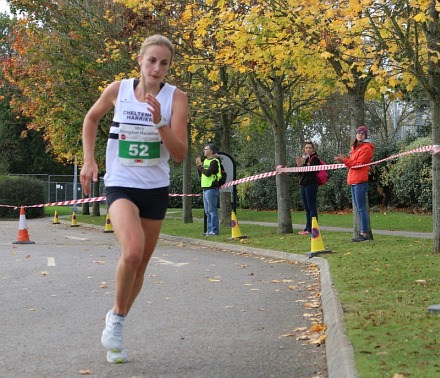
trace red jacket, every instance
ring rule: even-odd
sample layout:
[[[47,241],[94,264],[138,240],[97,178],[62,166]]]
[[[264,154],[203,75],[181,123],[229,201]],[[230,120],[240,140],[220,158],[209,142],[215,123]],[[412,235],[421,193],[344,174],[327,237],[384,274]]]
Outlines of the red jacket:
[[[349,158],[344,159],[343,163],[350,169],[347,176],[347,184],[350,185],[368,182],[368,178],[369,166],[358,168],[351,168],[363,164],[367,164],[371,162],[374,152],[374,145],[368,141],[364,141],[355,148],[352,147]]]

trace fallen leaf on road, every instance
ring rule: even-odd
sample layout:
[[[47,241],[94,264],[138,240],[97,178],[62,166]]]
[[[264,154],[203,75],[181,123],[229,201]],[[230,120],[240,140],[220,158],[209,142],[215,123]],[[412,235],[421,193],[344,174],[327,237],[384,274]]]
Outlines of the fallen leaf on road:
[[[105,282],[101,282],[101,285],[98,287],[103,288],[107,288],[108,286],[107,287],[107,282],[103,281]]]
[[[92,263],[96,263],[102,265],[106,263],[106,261],[100,260],[93,260]]]
[[[285,283],[292,283],[295,281],[292,279],[284,279],[280,282]]]
[[[325,341],[326,337],[326,335],[324,334],[320,336],[319,335],[318,339],[313,340],[312,339],[311,344],[319,346],[323,345]]]
[[[320,306],[320,304],[318,303],[304,303],[304,307],[309,308],[319,308]]]
[[[79,373],[81,375],[93,375],[94,373],[93,371],[88,369],[89,370],[80,370]]]
[[[325,331],[327,329],[327,325],[325,324],[314,323],[310,329],[309,331],[313,333],[319,333]]]
[[[297,336],[297,340],[310,340],[310,337],[307,335],[302,335],[298,337]]]
[[[293,334],[284,334],[279,336],[280,338],[283,337],[292,337],[296,335]]]
[[[307,330],[307,327],[297,327],[299,328],[295,328],[294,331],[297,332],[302,332]]]

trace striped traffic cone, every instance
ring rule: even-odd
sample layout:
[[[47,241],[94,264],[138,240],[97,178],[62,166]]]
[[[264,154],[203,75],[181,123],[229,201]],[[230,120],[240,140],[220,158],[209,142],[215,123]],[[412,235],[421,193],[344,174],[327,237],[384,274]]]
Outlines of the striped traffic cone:
[[[331,253],[331,250],[326,249],[324,246],[323,240],[318,224],[316,217],[312,217],[311,243],[311,250],[310,252],[306,252],[306,256],[310,257],[314,257],[319,255],[320,254],[326,254]]]
[[[60,224],[58,217],[57,211],[55,210],[53,221],[52,225],[53,224]]]
[[[234,240],[245,239],[248,237],[246,236],[241,234],[241,231],[234,211],[232,211],[231,214],[231,238],[228,238],[228,240]]]
[[[74,211],[73,210],[72,215],[71,227],[79,227],[78,222],[77,224],[76,212]]]
[[[114,232],[112,228],[112,224],[111,223],[109,214],[107,214],[106,219],[105,227],[103,232],[106,233],[112,233]]]
[[[19,224],[19,228],[17,240],[11,244],[35,244],[35,242],[31,241],[29,237],[28,230],[26,223],[26,220],[24,206],[21,206],[20,211]]]

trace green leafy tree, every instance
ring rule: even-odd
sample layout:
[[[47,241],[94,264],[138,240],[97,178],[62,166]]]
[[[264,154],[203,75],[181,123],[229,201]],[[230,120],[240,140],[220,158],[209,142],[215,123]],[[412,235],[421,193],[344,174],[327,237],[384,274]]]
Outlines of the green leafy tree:
[[[408,1],[393,1],[375,2],[368,8],[371,36],[381,44],[383,53],[387,58],[389,70],[388,79],[384,84],[392,88],[404,88],[407,92],[411,92],[419,86],[423,87],[429,99],[432,121],[432,142],[435,146],[440,144],[440,93],[438,89],[440,85],[440,6],[438,2],[433,0]],[[433,228],[434,238],[433,253],[437,255],[440,251],[440,154],[432,154],[432,190]]]

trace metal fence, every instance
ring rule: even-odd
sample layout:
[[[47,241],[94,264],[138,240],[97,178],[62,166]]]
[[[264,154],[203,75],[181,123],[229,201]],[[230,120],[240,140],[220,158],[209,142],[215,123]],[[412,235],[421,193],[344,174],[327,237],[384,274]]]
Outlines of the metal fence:
[[[82,189],[78,175],[75,181],[75,175],[60,175],[38,174],[15,174],[10,176],[32,177],[42,181],[45,183],[47,190],[45,197],[45,201],[48,203],[66,201],[82,198]],[[103,196],[105,191],[103,179],[100,179],[99,186],[99,196]]]

